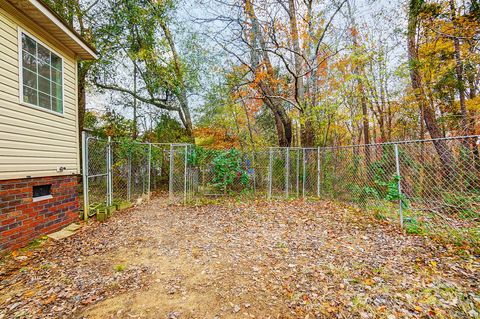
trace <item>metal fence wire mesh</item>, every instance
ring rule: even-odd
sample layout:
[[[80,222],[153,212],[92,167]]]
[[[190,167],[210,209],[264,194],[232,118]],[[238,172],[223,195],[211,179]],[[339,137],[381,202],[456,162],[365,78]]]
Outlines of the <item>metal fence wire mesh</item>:
[[[414,141],[321,149],[321,186],[320,193],[322,197],[352,203],[373,212],[377,219],[397,219],[409,232],[443,235],[459,242],[471,241],[472,244],[478,245],[480,234],[480,168],[478,136],[420,141]]]
[[[149,195],[153,191],[169,190],[170,203],[184,203],[204,196],[245,195],[261,196],[270,199],[283,199],[305,197],[316,197],[350,203],[373,213],[376,218],[397,221],[410,232],[444,233],[463,241],[467,238],[477,243],[480,236],[479,224],[480,198],[480,153],[478,136],[469,136],[431,140],[411,141],[378,144],[314,148],[284,148],[276,147],[244,152],[229,150],[213,152],[203,151],[188,144],[160,144],[136,143],[126,148],[116,141],[108,141],[90,137],[85,139],[84,172],[86,207],[94,203],[108,205],[117,200],[135,201]]]
[[[193,146],[188,144],[173,144],[170,146],[169,157],[169,198],[172,203],[184,203],[190,200],[192,200],[197,189],[198,173],[198,169],[192,165],[193,157]]]
[[[151,153],[150,183],[150,187],[151,191],[161,192],[168,190],[169,169],[170,163],[169,159],[170,145],[168,144],[152,144]]]
[[[84,167],[84,179],[83,177],[84,188],[87,192],[84,191],[84,196],[85,206],[88,207],[92,203],[100,205],[106,205],[108,200],[108,192],[109,188],[108,183],[108,155],[109,149],[107,141],[102,140],[91,137],[84,139],[84,160],[88,165]],[[88,215],[88,210],[85,211]],[[94,215],[94,210],[92,210],[92,211]]]
[[[269,178],[267,189],[268,198],[293,198],[319,196],[319,187],[320,177],[319,162],[320,148],[271,148],[269,152],[268,174]]]
[[[125,199],[130,202],[134,202],[146,194],[148,194],[148,187],[149,179],[148,175],[149,165],[149,145],[145,144],[137,144],[133,147],[126,147],[120,143],[116,142],[111,142],[112,156],[112,176],[113,198],[118,200]]]
[[[126,145],[121,142],[93,137],[88,137],[84,133],[83,142],[83,182],[84,218],[95,215],[99,209],[104,211],[109,207],[125,202],[131,203],[135,203],[138,199],[149,195],[150,184],[149,174],[150,166],[150,145],[146,144],[136,143],[132,145]]]

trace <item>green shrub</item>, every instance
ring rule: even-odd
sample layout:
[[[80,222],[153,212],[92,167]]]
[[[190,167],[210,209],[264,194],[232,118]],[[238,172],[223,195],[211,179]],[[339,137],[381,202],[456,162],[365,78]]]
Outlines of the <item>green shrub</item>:
[[[406,218],[404,221],[404,227],[407,234],[412,234],[419,235],[424,234],[424,230],[423,228],[417,220],[413,218]]]
[[[239,181],[243,187],[248,186],[249,177],[245,170],[241,166],[241,159],[240,155],[238,151],[234,149],[220,152],[212,159],[214,177],[213,178],[214,186],[218,189],[224,191],[232,190],[234,186],[235,182]]]

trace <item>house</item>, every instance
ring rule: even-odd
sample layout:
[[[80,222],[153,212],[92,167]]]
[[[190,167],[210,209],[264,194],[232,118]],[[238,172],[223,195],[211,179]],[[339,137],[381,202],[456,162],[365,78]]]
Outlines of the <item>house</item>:
[[[20,247],[37,237],[57,230],[78,219],[78,178],[80,170],[79,137],[78,139],[77,63],[78,59],[91,60],[96,58],[96,51],[41,0],[0,0],[0,251]]]

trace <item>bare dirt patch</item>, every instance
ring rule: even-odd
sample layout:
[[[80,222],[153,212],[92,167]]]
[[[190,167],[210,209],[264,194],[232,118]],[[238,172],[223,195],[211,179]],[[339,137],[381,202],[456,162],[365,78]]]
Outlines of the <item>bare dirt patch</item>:
[[[85,227],[76,235],[59,242],[47,242],[42,247],[25,251],[6,258],[0,263],[0,318],[22,317],[55,318],[244,318],[408,318],[437,317],[478,318],[480,305],[479,286],[479,258],[465,251],[459,256],[457,248],[439,245],[426,238],[401,234],[397,228],[370,218],[358,211],[328,202],[255,202],[211,204],[194,207],[168,206],[161,200],[155,200],[141,207],[117,214],[105,224],[94,223]]]

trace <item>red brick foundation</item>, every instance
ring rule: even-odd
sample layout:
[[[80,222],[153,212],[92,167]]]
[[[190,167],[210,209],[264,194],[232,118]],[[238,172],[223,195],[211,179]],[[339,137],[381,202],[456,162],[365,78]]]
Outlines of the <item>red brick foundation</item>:
[[[78,210],[79,206],[77,186],[78,182],[78,176],[55,176],[53,177],[31,178],[26,179],[6,180],[0,181],[0,252],[7,249],[15,249],[25,245],[34,239],[46,234],[56,231],[68,224],[78,220]],[[51,191],[53,198],[33,202],[33,186],[41,185],[52,184]]]

